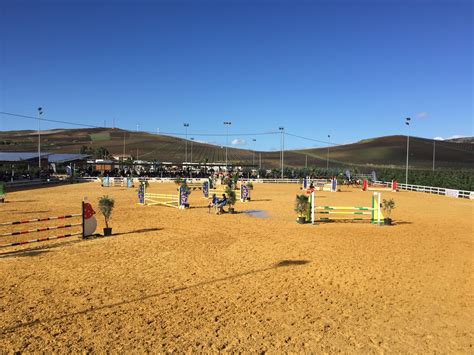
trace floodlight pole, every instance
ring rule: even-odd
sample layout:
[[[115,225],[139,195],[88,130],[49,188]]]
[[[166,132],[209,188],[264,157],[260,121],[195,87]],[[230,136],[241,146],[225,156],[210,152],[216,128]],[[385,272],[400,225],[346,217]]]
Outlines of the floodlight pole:
[[[224,121],[223,123],[226,127],[226,145],[225,154],[225,158],[226,174],[228,170],[228,129],[231,124],[231,122],[229,121]]]
[[[279,127],[279,129],[281,133],[281,179],[285,178],[284,177],[284,127]]]
[[[254,167],[255,161],[255,145],[256,139],[254,139],[256,138],[252,139],[253,144],[252,157],[252,168]]]
[[[187,139],[188,141],[187,134],[187,130],[189,126],[189,123],[184,123],[183,125],[185,128],[185,133],[186,131],[185,136],[185,162],[187,162]]]
[[[329,169],[329,158],[330,142],[330,135],[326,136],[328,137],[328,141],[327,156],[327,173]]]
[[[41,135],[40,131],[41,127],[40,124],[41,120],[41,116],[43,113],[42,107],[38,107],[38,147],[38,166],[41,171]]]
[[[409,157],[409,137],[410,139],[409,130],[411,118],[407,117],[405,120],[405,124],[408,126],[407,139],[407,147],[406,164],[406,176],[405,183],[407,186],[408,182],[408,175]]]

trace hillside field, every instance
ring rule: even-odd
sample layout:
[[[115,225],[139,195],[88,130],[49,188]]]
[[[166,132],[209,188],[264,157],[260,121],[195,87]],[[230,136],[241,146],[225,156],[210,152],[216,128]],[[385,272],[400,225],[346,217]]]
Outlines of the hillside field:
[[[46,131],[42,133],[42,151],[53,153],[79,153],[82,146],[96,148],[104,146],[113,154],[122,154],[125,146],[125,153],[143,160],[175,162],[183,162],[185,158],[185,139],[142,132],[134,132],[117,129],[75,129]],[[384,167],[404,167],[406,160],[406,136],[389,136],[365,140],[357,143],[330,147],[329,161],[331,167],[360,167],[370,169],[375,166]],[[460,142],[436,141],[436,168],[453,169],[471,169],[474,165],[474,143],[465,141]],[[228,161],[237,164],[257,164],[261,155],[262,167],[267,169],[280,167],[280,151],[253,152],[247,149],[228,148]],[[37,151],[37,131],[11,131],[9,132],[0,132],[0,151]],[[294,150],[285,151],[285,167],[304,167],[307,159],[308,167],[327,167],[327,147],[316,149]],[[428,169],[432,168],[433,152],[433,140],[411,137],[410,150],[410,167],[420,169]],[[193,162],[225,162],[225,149],[219,146],[188,141],[188,159],[189,161],[192,143]]]

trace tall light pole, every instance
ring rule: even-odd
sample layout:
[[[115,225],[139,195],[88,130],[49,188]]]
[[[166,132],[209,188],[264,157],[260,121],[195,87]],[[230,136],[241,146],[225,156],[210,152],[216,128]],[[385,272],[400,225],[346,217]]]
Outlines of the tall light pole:
[[[285,178],[284,177],[284,127],[279,127],[279,129],[281,133],[281,179]]]
[[[193,162],[193,144],[194,138],[192,137],[190,138],[191,142],[191,154],[190,161],[192,165]]]
[[[185,136],[185,162],[187,162],[187,139],[188,141],[187,134],[187,130],[189,126],[189,123],[183,123],[183,125],[185,128],[185,133],[186,131]]]
[[[326,136],[328,137],[328,141],[327,154],[327,171],[329,168],[329,157],[330,141],[330,135]]]
[[[123,151],[122,162],[124,162],[125,158],[125,148],[126,136],[126,132],[124,129],[123,134],[124,134],[123,137]]]
[[[226,146],[225,155],[225,159],[226,173],[228,170],[227,166],[228,164],[228,128],[231,124],[231,122],[229,121],[224,121],[223,123],[226,127]]]
[[[41,117],[43,113],[42,107],[38,107],[38,166],[41,171],[41,139],[40,128]]]
[[[305,154],[305,167],[307,170],[307,158],[308,158],[307,154]]]
[[[433,165],[432,170],[435,171],[435,144],[436,140],[433,140]]]
[[[409,156],[409,138],[410,138],[409,134],[409,130],[411,118],[407,117],[405,120],[405,124],[408,126],[407,139],[407,147],[406,164],[406,175],[405,184],[408,184],[408,174]]]
[[[256,140],[254,137],[252,140],[253,144],[252,157],[252,168],[254,167],[255,161],[255,144]]]

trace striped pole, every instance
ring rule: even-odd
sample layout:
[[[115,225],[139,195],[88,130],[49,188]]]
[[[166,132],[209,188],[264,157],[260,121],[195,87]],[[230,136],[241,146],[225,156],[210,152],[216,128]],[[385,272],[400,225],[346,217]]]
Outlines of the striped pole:
[[[83,232],[78,232],[76,233],[67,234],[61,235],[48,237],[40,238],[32,240],[19,242],[15,242],[10,244],[0,245],[0,248],[8,247],[13,246],[17,246],[27,244],[52,240],[65,238],[83,234]]]
[[[82,222],[80,223],[70,224],[57,226],[47,227],[34,229],[28,230],[5,233],[0,234],[0,237],[12,236],[26,234],[40,232],[52,230],[67,228],[69,228],[77,226],[82,226]]]
[[[84,208],[84,198],[81,204],[82,210],[81,220],[82,228],[82,237],[84,240],[85,236],[85,225]]]
[[[0,223],[0,226],[11,225],[23,224],[30,223],[46,221],[51,220],[64,219],[82,216],[82,214],[74,214],[70,215],[66,215],[54,217],[49,217],[33,219],[27,220],[10,222],[6,222]]]
[[[372,198],[372,209],[371,220],[373,224],[375,220],[374,212],[375,196],[374,198],[375,193],[373,193]]]
[[[381,201],[380,202],[381,198],[381,193],[377,193],[378,197],[377,212],[378,219],[377,222],[380,227],[380,217],[381,213],[380,209]]]
[[[15,246],[58,239],[68,238],[74,236],[81,236],[84,238],[85,229],[84,226],[85,222],[84,215],[84,200],[82,203],[82,214],[76,214],[51,217],[39,218],[21,221],[8,222],[4,222],[0,224],[0,226],[13,225],[46,221],[50,220],[67,219],[65,218],[81,217],[81,223],[76,223],[64,225],[47,227],[39,228],[34,229],[0,234],[0,237],[23,235],[23,234],[34,233],[65,228],[69,228],[79,226],[83,227],[80,232],[70,233],[60,235],[44,237],[26,241],[15,242],[7,244],[0,245],[0,248]]]

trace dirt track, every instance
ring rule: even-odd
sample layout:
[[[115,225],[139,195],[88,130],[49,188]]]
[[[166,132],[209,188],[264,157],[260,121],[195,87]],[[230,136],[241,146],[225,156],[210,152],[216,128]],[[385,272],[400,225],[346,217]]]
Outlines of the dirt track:
[[[172,208],[138,206],[135,191],[122,188],[101,188],[95,184],[81,184],[10,193],[6,204],[0,206],[0,222],[79,212],[82,196],[88,196],[97,212],[97,198],[105,193],[117,199],[112,221],[115,236],[84,241],[72,238],[0,250],[1,292],[0,351],[57,352],[102,351],[242,351],[349,352],[472,353],[474,332],[473,201],[409,192],[383,193],[383,197],[394,197],[397,205],[392,217],[398,224],[390,228],[358,223],[336,223],[313,226],[296,224],[293,204],[297,185],[256,185],[250,204],[237,203],[236,210],[265,210],[269,218],[257,218],[244,213],[218,216],[209,212],[198,190],[191,195],[191,210],[180,211]],[[370,205],[370,193],[351,190],[334,193],[318,193],[318,202],[329,205]],[[169,184],[151,185],[150,192],[172,192],[176,186]],[[98,215],[99,229],[104,226]]]

